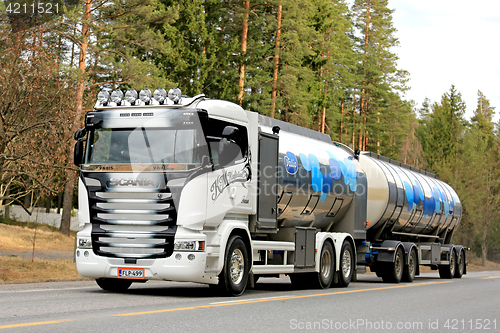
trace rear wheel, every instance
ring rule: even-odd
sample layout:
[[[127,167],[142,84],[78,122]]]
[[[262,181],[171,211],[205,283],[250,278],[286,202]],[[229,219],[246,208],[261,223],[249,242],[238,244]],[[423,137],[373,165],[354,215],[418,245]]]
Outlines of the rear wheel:
[[[404,265],[404,270],[402,278],[402,281],[407,282],[411,282],[414,280],[416,273],[418,264],[417,253],[413,248],[412,250],[410,250],[408,261],[408,265]]]
[[[352,279],[354,272],[354,268],[355,260],[354,252],[352,246],[348,241],[344,241],[341,251],[340,262],[339,261],[340,267],[339,276],[337,286],[342,287],[347,287],[350,283]]]
[[[240,236],[232,236],[227,245],[225,264],[223,270],[219,276],[219,285],[222,291],[232,296],[240,296],[244,291],[248,281],[250,264],[248,257],[248,252],[244,242]]]
[[[393,283],[399,283],[403,277],[404,263],[404,252],[402,247],[400,245],[396,251],[394,258],[394,262],[390,262],[385,264],[386,268],[383,273],[382,277],[384,282]]]
[[[465,271],[465,264],[466,266],[465,258],[465,254],[463,250],[461,250],[458,256],[458,258],[456,262],[456,265],[454,277],[457,278],[461,278],[463,275]]]
[[[452,249],[450,253],[449,261],[449,265],[439,265],[439,274],[442,279],[451,279],[453,278],[455,274],[456,262],[456,258],[455,249]]]
[[[126,291],[131,285],[132,281],[110,278],[99,278],[101,279],[96,279],[96,283],[98,284],[100,288],[107,291],[120,292]]]
[[[333,280],[335,269],[335,257],[333,247],[329,241],[325,241],[321,251],[319,272],[313,275],[313,285],[320,288],[324,289],[329,288]]]

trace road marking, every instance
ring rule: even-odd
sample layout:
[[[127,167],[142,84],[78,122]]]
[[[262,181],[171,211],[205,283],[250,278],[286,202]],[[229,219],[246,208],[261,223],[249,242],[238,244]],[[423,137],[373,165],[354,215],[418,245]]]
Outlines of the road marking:
[[[191,310],[209,308],[224,306],[257,303],[261,302],[276,301],[296,299],[314,297],[323,296],[344,294],[368,291],[373,291],[391,289],[422,286],[446,283],[450,283],[453,281],[441,281],[439,282],[434,282],[414,284],[402,285],[385,287],[364,289],[350,290],[326,293],[304,295],[294,296],[288,296],[268,298],[246,300],[240,301],[217,303],[213,303],[208,305],[194,306],[190,307],[167,309],[130,313],[112,315],[115,316],[129,316],[149,314],[169,312]]]
[[[500,278],[500,276],[490,276],[492,277],[487,277],[481,279],[491,279]]]
[[[277,298],[282,299],[280,298],[293,297],[291,296],[286,295],[284,296],[280,296],[264,298],[247,299],[243,300],[249,302],[247,301],[264,300],[272,300]],[[210,305],[220,304],[237,303],[242,302],[242,300],[236,300],[232,301],[227,301],[210,303]]]
[[[0,291],[0,294],[5,293],[22,293],[31,292],[50,291],[62,291],[71,290],[90,289],[97,289],[97,287],[79,287],[75,288],[55,288],[41,289],[21,290],[6,290]]]
[[[21,327],[32,326],[48,324],[62,323],[63,322],[73,321],[73,319],[65,319],[61,320],[52,321],[38,322],[28,323],[18,324],[6,325],[0,326],[0,329],[8,328]]]

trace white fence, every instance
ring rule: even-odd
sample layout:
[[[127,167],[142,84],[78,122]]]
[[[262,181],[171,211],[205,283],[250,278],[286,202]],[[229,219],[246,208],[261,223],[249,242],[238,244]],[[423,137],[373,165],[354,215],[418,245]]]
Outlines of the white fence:
[[[41,207],[34,208],[31,216],[27,214],[25,210],[21,206],[15,205],[10,205],[10,218],[15,219],[21,222],[28,222],[35,223],[44,224],[58,228],[60,227],[62,214],[62,208],[61,210],[61,214],[57,214],[55,209],[51,209],[50,213],[46,213],[46,209]],[[70,229],[74,231],[78,231],[82,229],[82,228],[78,226],[78,220],[76,216],[78,211],[76,208],[71,219]],[[5,215],[5,207],[2,207],[1,212],[2,215]]]

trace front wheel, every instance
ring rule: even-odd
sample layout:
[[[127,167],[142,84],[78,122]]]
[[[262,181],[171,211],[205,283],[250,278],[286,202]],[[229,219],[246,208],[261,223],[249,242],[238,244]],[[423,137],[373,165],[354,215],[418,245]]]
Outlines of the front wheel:
[[[340,263],[340,269],[339,273],[337,286],[342,287],[347,287],[350,283],[352,279],[354,272],[355,259],[354,252],[352,246],[349,241],[344,241],[341,251],[340,260],[339,265]]]
[[[229,241],[227,246],[225,262],[223,270],[219,276],[219,286],[224,292],[232,296],[240,296],[244,291],[248,282],[250,265],[247,248],[245,244],[240,236],[233,236]]]
[[[96,282],[100,288],[107,291],[120,292],[126,291],[131,285],[132,281],[110,278],[98,278],[100,279],[96,279]]]

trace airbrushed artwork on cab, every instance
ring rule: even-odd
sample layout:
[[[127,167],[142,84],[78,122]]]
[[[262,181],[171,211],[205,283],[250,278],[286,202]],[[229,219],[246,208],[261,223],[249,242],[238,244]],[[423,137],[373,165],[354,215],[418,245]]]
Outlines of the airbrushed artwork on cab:
[[[311,153],[307,155],[303,153],[299,153],[299,160],[294,153],[288,151],[284,157],[287,174],[294,175],[298,172],[298,159],[306,172],[310,172],[312,189],[313,191],[321,193],[320,198],[321,201],[325,201],[329,192],[331,191],[334,185],[333,180],[340,181],[343,175],[343,181],[353,193],[357,190],[357,173],[355,165],[349,158],[341,159],[329,151],[324,152],[328,157],[328,165],[321,165],[317,156]]]

